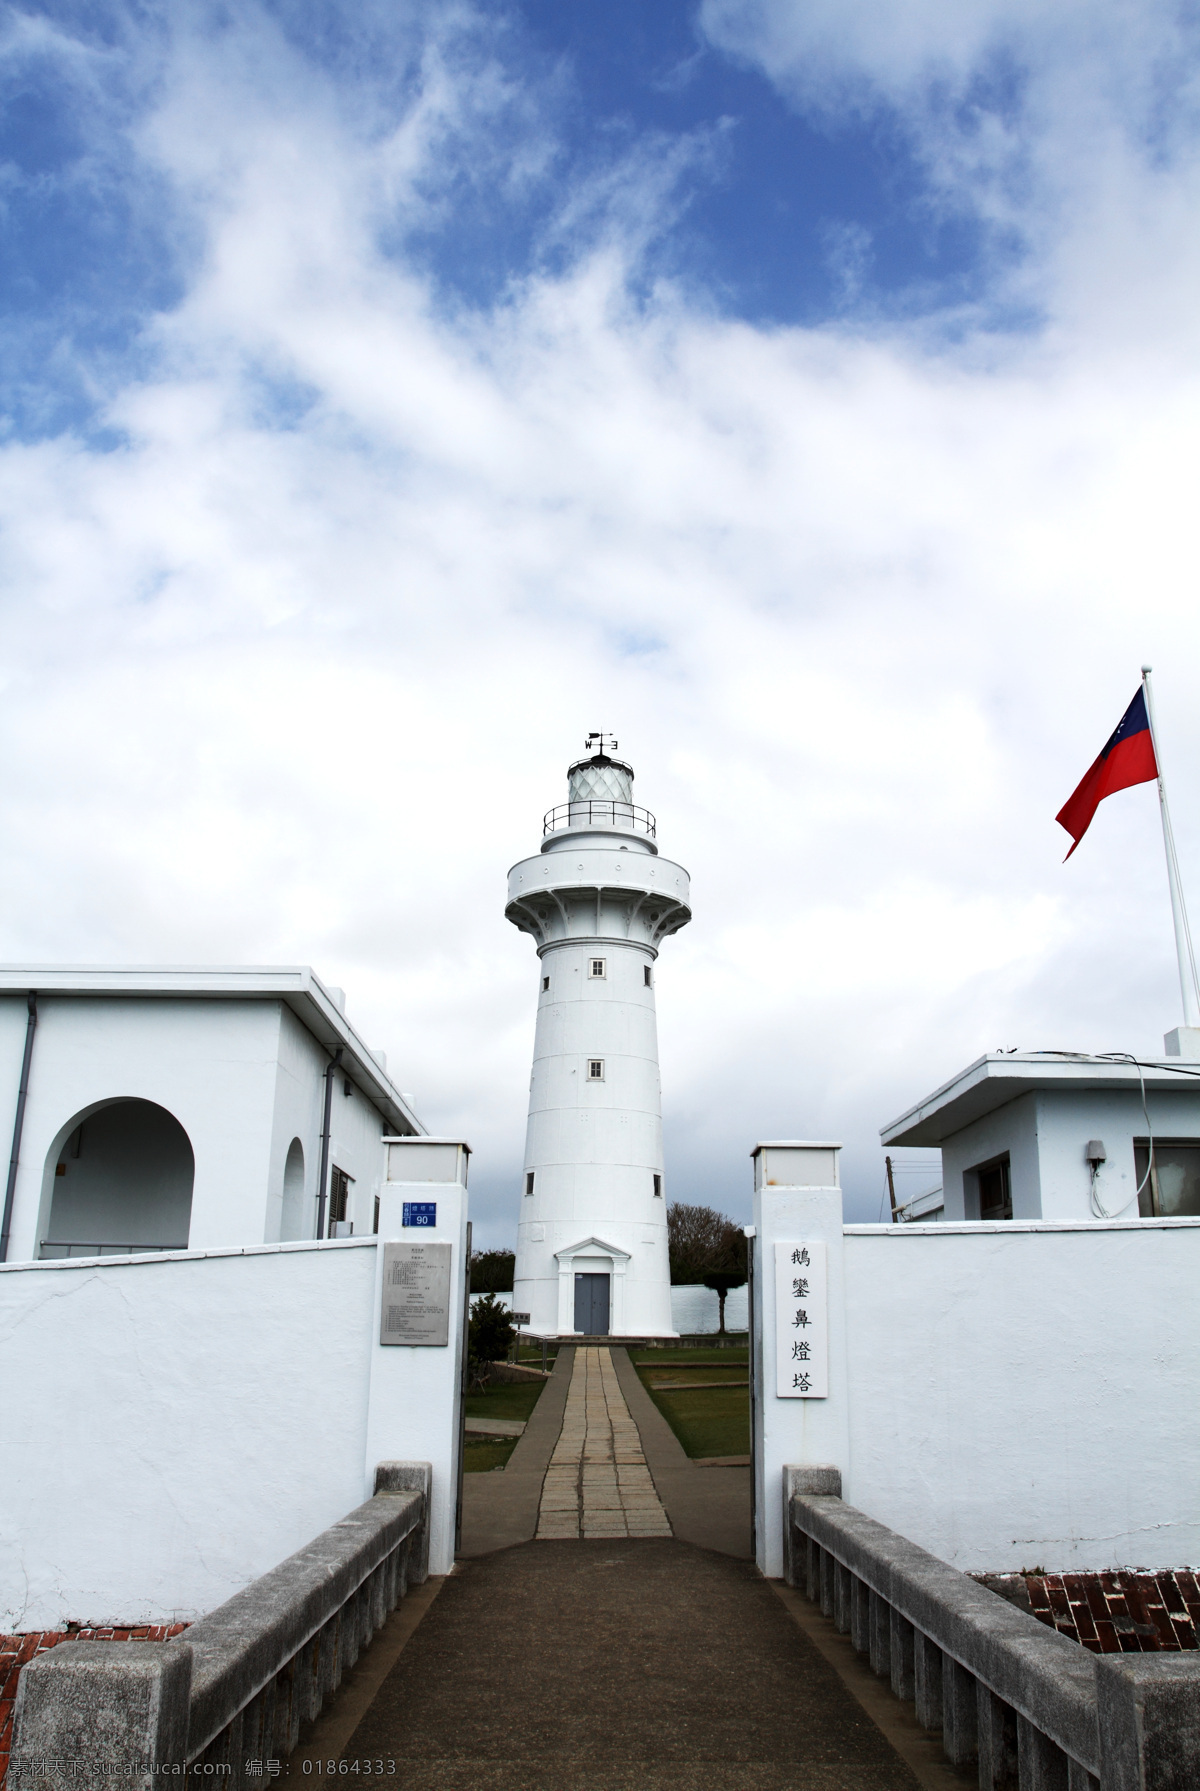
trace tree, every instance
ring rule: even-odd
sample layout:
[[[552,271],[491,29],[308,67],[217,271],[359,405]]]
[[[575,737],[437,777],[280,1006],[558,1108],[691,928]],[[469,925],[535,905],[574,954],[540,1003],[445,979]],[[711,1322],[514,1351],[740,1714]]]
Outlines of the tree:
[[[747,1277],[747,1241],[740,1227],[713,1208],[671,1202],[667,1212],[668,1241],[671,1279],[675,1285],[704,1285],[717,1292],[719,1300],[719,1335],[725,1335],[725,1300],[730,1288],[745,1284]]]
[[[471,1291],[482,1293],[512,1292],[514,1285],[515,1255],[512,1251],[500,1249],[473,1252],[471,1258]]]
[[[472,1302],[468,1328],[468,1360],[472,1384],[482,1384],[486,1377],[486,1370],[490,1364],[504,1359],[515,1334],[515,1329],[509,1309],[496,1300],[495,1295],[489,1292]]]

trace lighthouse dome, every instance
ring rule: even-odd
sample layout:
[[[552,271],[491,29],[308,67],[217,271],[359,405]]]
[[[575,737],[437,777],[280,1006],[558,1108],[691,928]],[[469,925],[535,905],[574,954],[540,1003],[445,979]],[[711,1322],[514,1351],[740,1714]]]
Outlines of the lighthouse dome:
[[[632,800],[633,770],[629,764],[611,757],[601,752],[571,764],[568,774],[568,799],[570,803],[598,801],[631,804]]]

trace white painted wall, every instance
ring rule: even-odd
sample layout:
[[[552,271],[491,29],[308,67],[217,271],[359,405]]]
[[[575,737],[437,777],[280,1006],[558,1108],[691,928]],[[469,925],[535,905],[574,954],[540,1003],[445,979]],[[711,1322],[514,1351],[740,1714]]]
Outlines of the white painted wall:
[[[1084,1149],[1090,1139],[1102,1139],[1108,1156],[1096,1179],[1098,1201],[1109,1214],[1137,1217],[1134,1139],[1147,1137],[1147,1110],[1154,1135],[1165,1138],[1200,1138],[1200,1084],[1147,1091],[1145,1111],[1139,1090],[1063,1088],[1028,1092],[944,1140],[942,1152],[947,1221],[977,1218],[978,1208],[969,1171],[975,1165],[1010,1152],[1014,1219],[1042,1219],[1067,1222],[1099,1218],[1091,1203],[1090,1172]]]
[[[684,1335],[717,1334],[719,1322],[719,1300],[716,1292],[702,1286],[673,1286],[671,1290],[672,1323],[675,1330]],[[726,1300],[725,1318],[727,1332],[745,1332],[748,1328],[748,1289],[744,1286],[729,1290]]]
[[[219,1254],[0,1268],[0,1345],[7,1365],[6,1418],[0,1435],[0,1627],[16,1632],[66,1623],[164,1622],[203,1614],[356,1506],[366,1495],[367,1379],[376,1251],[372,1240]]]
[[[330,1057],[289,1009],[281,1006],[273,1113],[271,1123],[271,1155],[266,1240],[284,1237],[284,1183],[288,1152],[297,1138],[303,1148],[305,1173],[302,1230],[294,1235],[310,1238],[315,1235],[325,1072]],[[345,1169],[353,1178],[347,1212],[356,1236],[372,1233],[375,1199],[382,1185],[384,1164],[382,1138],[387,1127],[380,1112],[351,1080],[352,1094],[345,1095],[346,1075],[335,1074],[331,1110],[330,1164]]]
[[[299,1548],[370,1496],[380,1458],[434,1462],[434,1571],[448,1571],[447,1540],[453,1533],[460,1358],[457,1349],[399,1350],[379,1347],[375,1238],[88,1263],[42,1263],[0,1267],[0,1345],[6,1365],[5,1417],[0,1436],[0,1628],[9,1632],[81,1624],[163,1622],[197,1617]]]
[[[430,1573],[448,1573],[453,1569],[460,1442],[459,1424],[447,1422],[448,1410],[456,1413],[463,1368],[464,1306],[468,1298],[466,1264],[467,1191],[464,1182],[412,1182],[402,1181],[404,1150],[392,1147],[393,1176],[381,1188],[380,1239],[453,1245],[448,1347],[381,1346],[378,1341],[382,1295],[382,1250],[376,1274],[367,1451],[370,1460],[401,1458],[430,1461],[433,1472],[433,1509],[430,1538]],[[437,1203],[437,1226],[415,1230],[403,1227],[403,1203],[407,1202]]]
[[[1200,1220],[1149,1221],[1057,1227],[1051,1224],[846,1228],[846,1337],[851,1382],[849,1501],[964,1570],[1169,1568],[1200,1561],[1200,1432],[1195,1393],[1200,1374],[1200,1335],[1195,1320],[1200,1270]]]
[[[844,1465],[848,1458],[848,1372],[845,1349],[842,1196],[836,1183],[838,1147],[793,1145],[785,1150],[761,1145],[755,1150],[754,1235],[750,1245],[753,1262],[753,1428],[757,1564],[766,1577],[777,1578],[783,1574],[783,1467],[792,1464]],[[776,1396],[777,1331],[775,1242],[801,1240],[824,1242],[828,1259],[828,1331],[829,1397],[819,1399],[785,1399]],[[780,1344],[786,1355],[791,1333]]]
[[[830,1331],[845,1351],[845,1393],[806,1403],[774,1398],[775,1346],[770,1276],[759,1282],[763,1423],[758,1445],[761,1498],[760,1562],[768,1574],[781,1572],[781,1472],[783,1465],[837,1465],[847,1501],[964,1571],[1096,1570],[1120,1567],[1175,1568],[1200,1561],[1200,1428],[1194,1392],[1200,1376],[1200,1334],[1195,1319],[1200,1270],[1200,1219],[844,1227],[841,1326],[831,1273]],[[756,1207],[756,1261],[770,1260],[770,1243],[797,1222],[792,1195],[776,1190]]]
[[[613,826],[579,827],[548,837],[537,857],[520,861],[510,872],[507,917],[538,942],[538,1003],[524,1170],[518,1220],[515,1303],[530,1314],[533,1333],[574,1332],[573,1292],[575,1272],[609,1274],[611,1333],[674,1336],[671,1312],[654,975],[659,944],[690,919],[688,873],[660,856],[648,838]],[[589,1081],[588,1064],[594,1058],[604,1062],[604,1080]],[[589,974],[592,958],[604,960],[604,976]]]

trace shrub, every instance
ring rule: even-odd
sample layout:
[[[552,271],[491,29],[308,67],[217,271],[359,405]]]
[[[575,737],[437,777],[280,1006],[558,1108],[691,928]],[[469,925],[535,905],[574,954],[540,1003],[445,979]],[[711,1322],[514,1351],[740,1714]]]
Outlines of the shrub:
[[[488,1293],[473,1303],[468,1326],[468,1353],[471,1381],[480,1385],[486,1378],[487,1365],[504,1359],[516,1332],[509,1310],[497,1301],[494,1294]]]

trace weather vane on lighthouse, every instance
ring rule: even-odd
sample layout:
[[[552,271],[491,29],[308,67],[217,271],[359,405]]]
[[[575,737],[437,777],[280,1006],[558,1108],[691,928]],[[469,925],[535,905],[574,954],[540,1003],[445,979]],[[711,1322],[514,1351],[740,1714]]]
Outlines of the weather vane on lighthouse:
[[[530,1329],[543,1335],[673,1336],[655,1003],[655,966],[662,941],[691,920],[688,872],[657,853],[655,817],[633,803],[633,768],[616,757],[616,737],[596,730],[587,736],[588,755],[569,766],[568,800],[545,815],[541,852],[516,864],[510,873],[507,918],[537,942],[539,991],[515,1270],[514,1303],[531,1314]]]

